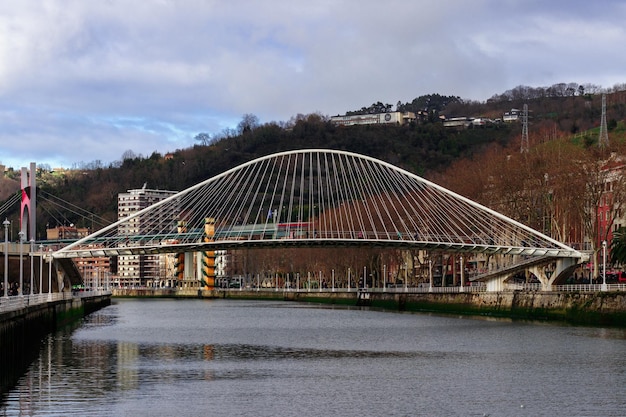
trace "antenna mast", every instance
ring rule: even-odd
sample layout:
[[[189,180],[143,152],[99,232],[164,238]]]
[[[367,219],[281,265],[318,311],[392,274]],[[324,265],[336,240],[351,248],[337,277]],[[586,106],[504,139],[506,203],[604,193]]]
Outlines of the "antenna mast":
[[[609,141],[607,128],[606,115],[606,94],[603,93],[602,98],[602,114],[601,118],[600,131],[598,143],[599,147],[609,147]]]
[[[523,108],[522,119],[522,128],[521,149],[522,153],[530,151],[529,150],[528,127],[528,105],[524,104]]]

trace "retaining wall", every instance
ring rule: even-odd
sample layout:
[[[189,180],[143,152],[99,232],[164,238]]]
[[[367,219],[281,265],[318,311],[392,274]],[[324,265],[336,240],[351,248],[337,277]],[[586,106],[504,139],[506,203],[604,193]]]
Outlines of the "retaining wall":
[[[49,333],[54,331],[60,327],[80,319],[94,311],[112,303],[109,295],[58,300],[30,306],[7,312],[0,313],[0,395],[9,389],[24,372],[39,351],[42,339]]]
[[[526,291],[467,293],[391,293],[373,292],[359,299],[357,293],[301,292],[283,292],[227,291],[222,294],[218,291],[217,296],[226,298],[273,299],[355,305],[364,305],[379,308],[408,311],[435,312],[453,314],[484,315],[533,320],[560,320],[575,324],[609,325],[626,327],[626,292],[597,292],[593,293],[575,292],[524,292]]]
[[[145,289],[117,289],[112,291],[114,297],[141,297],[216,298],[281,300],[353,305],[365,305],[384,309],[476,315],[484,315],[534,320],[561,320],[576,324],[610,325],[626,327],[626,292],[620,291],[596,292],[559,292],[523,291],[448,293],[369,292],[366,297],[356,292],[298,291],[213,290],[209,291],[162,289],[155,290]]]

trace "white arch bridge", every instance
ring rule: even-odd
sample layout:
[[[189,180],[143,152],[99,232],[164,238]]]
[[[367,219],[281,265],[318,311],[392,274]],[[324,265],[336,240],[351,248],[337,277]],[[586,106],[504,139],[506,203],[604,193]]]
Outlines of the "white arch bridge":
[[[418,249],[428,251],[509,256],[516,261],[509,263],[508,269],[476,278],[487,282],[488,288],[497,289],[500,282],[523,261],[536,272],[543,285],[550,285],[586,258],[584,254],[533,229],[477,203],[393,165],[373,158],[344,151],[311,149],[283,152],[255,159],[195,185],[154,204],[55,252],[54,258],[69,258],[177,253],[249,247],[374,246]],[[557,266],[549,278],[542,271],[545,264]]]

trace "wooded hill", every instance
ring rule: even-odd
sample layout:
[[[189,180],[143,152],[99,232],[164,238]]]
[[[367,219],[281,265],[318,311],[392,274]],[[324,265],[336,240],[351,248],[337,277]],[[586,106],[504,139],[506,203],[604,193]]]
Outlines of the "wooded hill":
[[[156,153],[146,157],[130,155],[107,167],[95,166],[64,172],[39,172],[38,185],[41,190],[111,221],[117,220],[117,194],[146,184],[151,189],[182,190],[233,167],[261,156],[281,151],[309,148],[320,148],[346,150],[377,158],[427,178],[441,180],[457,160],[478,160],[492,148],[519,150],[521,127],[519,123],[495,125],[458,131],[444,128],[439,116],[453,117],[458,116],[499,118],[506,111],[528,104],[531,115],[529,133],[531,145],[545,141],[558,134],[575,134],[599,126],[601,113],[601,96],[578,90],[571,95],[548,95],[528,97],[515,93],[506,92],[482,103],[435,95],[423,96],[405,104],[397,103],[400,110],[414,110],[418,107],[432,116],[422,121],[403,126],[385,126],[379,125],[338,127],[329,122],[329,118],[318,114],[298,115],[288,122],[247,125],[245,129],[212,138],[210,145],[198,144],[163,155]],[[619,129],[619,123],[626,117],[626,91],[614,91],[607,95],[607,120],[612,134]],[[43,229],[47,223],[52,227],[60,223],[91,227],[91,220],[69,212],[62,214],[50,208],[39,212],[38,225]],[[591,146],[598,138],[592,134],[585,136],[580,146]],[[18,207],[8,216],[17,218]],[[4,193],[9,188],[3,183]],[[462,174],[471,177],[471,171]]]

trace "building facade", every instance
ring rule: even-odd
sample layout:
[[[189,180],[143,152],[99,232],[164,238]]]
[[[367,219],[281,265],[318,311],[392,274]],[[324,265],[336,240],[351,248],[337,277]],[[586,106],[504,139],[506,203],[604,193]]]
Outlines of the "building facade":
[[[613,233],[626,225],[626,219],[624,214],[626,191],[626,182],[624,176],[626,169],[626,161],[619,158],[615,158],[603,165],[602,172],[602,194],[598,205],[597,212],[598,235],[596,244],[598,248],[602,248],[602,242],[605,241],[609,244],[613,239]]]
[[[103,286],[106,281],[110,278],[110,258],[106,256],[97,257],[73,258],[73,261],[80,273],[87,288],[94,288]],[[55,250],[59,249],[67,244],[87,236],[91,233],[90,228],[83,228],[75,227],[73,224],[69,226],[59,226],[46,229],[47,247]],[[92,244],[87,246],[92,249],[99,249],[101,245]]]
[[[352,125],[390,124],[401,125],[407,124],[416,120],[416,115],[412,112],[387,112],[385,113],[364,114],[356,115],[340,115],[331,117],[331,122],[337,125],[347,126]]]
[[[168,273],[161,255],[156,254],[152,255],[119,255],[117,262],[116,284],[123,287],[134,287],[145,286],[152,282],[162,279],[164,275]],[[173,191],[148,189],[144,186],[140,189],[133,189],[118,195],[118,221],[128,217],[144,209],[177,193]],[[117,232],[121,235],[140,237],[145,233],[148,225],[143,223],[142,217],[136,217],[126,222],[122,222]],[[177,213],[171,212],[159,212],[159,218],[151,219],[150,227],[155,227],[155,222],[164,228],[176,224]],[[141,245],[141,239],[129,239],[128,246],[135,245]]]

